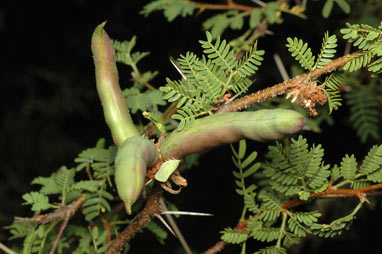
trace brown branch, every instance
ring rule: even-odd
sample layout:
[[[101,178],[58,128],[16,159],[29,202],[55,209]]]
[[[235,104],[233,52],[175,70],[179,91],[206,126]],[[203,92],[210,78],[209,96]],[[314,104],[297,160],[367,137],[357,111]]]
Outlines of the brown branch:
[[[70,219],[74,216],[76,212],[86,200],[84,194],[82,194],[74,201],[68,205],[61,205],[61,207],[53,212],[46,214],[39,215],[35,217],[31,218],[25,218],[15,217],[16,220],[27,222],[31,222],[44,224],[50,222],[55,221],[64,220],[60,227],[59,231],[55,240],[50,250],[49,254],[54,254],[60,239],[64,231],[67,226]]]
[[[221,240],[222,241],[219,241],[213,246],[204,252],[203,254],[213,254],[218,253],[228,244],[225,241]]]
[[[135,235],[138,231],[146,226],[152,219],[156,214],[160,214],[162,211],[159,201],[162,194],[162,191],[159,185],[155,185],[153,191],[150,195],[143,210],[141,211],[135,216],[130,225],[125,228],[122,233],[115,238],[112,243],[107,250],[105,254],[115,254],[120,253],[125,244],[129,242]]]
[[[102,222],[103,226],[107,232],[107,235],[106,242],[110,242],[111,240],[111,226],[110,224],[105,217],[103,213],[101,215],[100,213],[100,218]]]
[[[234,10],[247,11],[251,11],[256,8],[259,8],[245,5],[237,4],[232,1],[227,1],[227,4],[213,4],[200,2],[196,2],[192,1],[191,3],[195,5],[195,7],[200,9],[200,11],[199,13],[205,10]]]
[[[56,238],[53,244],[49,253],[50,254],[54,254],[60,239],[64,231],[67,226],[71,216],[70,215],[69,213],[68,213],[65,218],[63,222],[60,226],[60,228]]]
[[[220,241],[219,241],[213,246],[204,252],[202,253],[205,254],[213,254],[218,253],[223,250],[223,249],[228,243],[222,240]],[[247,230],[247,226],[248,220],[246,220],[241,219],[238,223],[234,229],[238,231],[245,231]]]
[[[217,110],[215,114],[221,114],[238,111],[249,106],[286,93],[294,88],[306,83],[307,79],[313,79],[317,78],[322,75],[333,71],[342,67],[346,64],[349,59],[359,54],[359,52],[356,52],[333,60],[320,69],[316,69],[310,72],[304,73],[283,82],[270,87],[264,89],[250,95],[241,98],[224,105]]]
[[[53,212],[46,214],[39,215],[35,217],[31,218],[27,218],[15,217],[16,220],[27,222],[31,222],[44,224],[53,221],[63,220],[64,219],[73,217],[77,210],[81,207],[82,203],[86,201],[84,194],[82,194],[74,201],[70,204],[65,206],[62,206],[58,209]]]
[[[310,194],[310,198],[328,198],[349,197],[359,197],[366,194],[366,193],[380,189],[382,189],[382,184],[378,184],[370,186],[359,189],[333,189],[329,188],[326,190],[322,192],[318,193],[312,193]],[[295,198],[283,204],[282,207],[284,209],[288,209],[288,208],[296,205],[302,202],[299,198]]]
[[[309,198],[335,198],[352,197],[356,197],[360,198],[365,196],[366,192],[373,196],[374,193],[368,193],[376,190],[382,190],[382,184],[378,184],[370,186],[359,189],[331,189],[331,184],[325,191],[318,193],[311,193]],[[228,244],[223,241],[218,241],[216,244],[204,252],[203,254],[213,254],[218,253]],[[298,198],[295,198],[283,204],[282,207],[285,210],[293,206],[300,204],[304,202]],[[240,220],[238,224],[235,228],[236,230],[243,231],[247,230],[247,224],[250,219]],[[259,216],[260,214],[259,212],[253,216]],[[368,202],[367,198],[365,201]]]

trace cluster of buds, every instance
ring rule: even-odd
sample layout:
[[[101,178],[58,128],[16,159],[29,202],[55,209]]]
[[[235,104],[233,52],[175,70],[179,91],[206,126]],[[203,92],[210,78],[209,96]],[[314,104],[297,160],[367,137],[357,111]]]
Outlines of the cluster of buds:
[[[305,84],[297,87],[287,94],[286,99],[293,97],[291,101],[292,103],[296,102],[306,109],[309,113],[309,114],[313,116],[317,116],[318,114],[315,108],[315,104],[318,103],[323,106],[327,101],[327,97],[322,90],[321,86],[317,86],[317,82],[310,82],[307,84]]]

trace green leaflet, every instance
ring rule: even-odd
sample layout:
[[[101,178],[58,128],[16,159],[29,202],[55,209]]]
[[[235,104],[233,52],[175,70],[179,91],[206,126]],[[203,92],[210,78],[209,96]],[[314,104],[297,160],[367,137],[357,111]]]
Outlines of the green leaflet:
[[[189,129],[181,131],[174,131],[161,143],[160,148],[163,160],[176,159],[180,159],[185,155],[200,151],[220,145],[232,143],[244,138],[259,141],[275,140],[280,139],[289,134],[299,131],[305,125],[305,118],[299,113],[292,110],[280,109],[265,109],[252,112],[233,112],[225,114],[215,115],[210,116],[195,120]]]
[[[135,127],[130,116],[129,111],[119,85],[118,78],[118,73],[116,65],[115,52],[109,37],[103,28],[106,22],[102,22],[95,30],[92,37],[91,47],[95,66],[97,91],[103,106],[105,120],[111,131],[114,142],[118,147],[125,140],[130,137],[139,135],[139,133]]]
[[[155,175],[155,179],[161,182],[166,182],[171,175],[177,168],[180,163],[180,160],[171,160],[164,162],[161,166],[159,170]]]
[[[131,214],[131,207],[138,198],[139,197],[144,186],[144,181],[147,168],[152,166],[158,161],[158,154],[157,149],[154,144],[147,139],[140,136],[134,136],[136,137],[131,137],[122,143],[118,150],[115,161],[115,180],[119,196],[125,204],[126,210],[128,214]]]

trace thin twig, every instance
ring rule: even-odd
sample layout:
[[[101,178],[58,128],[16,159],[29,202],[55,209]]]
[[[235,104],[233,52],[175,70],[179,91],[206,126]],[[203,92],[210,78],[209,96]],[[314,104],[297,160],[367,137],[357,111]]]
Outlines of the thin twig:
[[[220,252],[227,244],[225,241],[221,240],[222,241],[218,241],[215,245],[204,252],[203,254],[215,254]]]
[[[19,221],[40,223],[43,224],[53,221],[65,220],[68,216],[71,218],[81,206],[84,201],[85,203],[85,195],[83,194],[70,204],[62,207],[50,213],[46,214],[39,215],[35,217],[31,218],[27,218],[15,217],[15,219]]]
[[[53,244],[49,253],[50,254],[54,254],[60,239],[64,231],[67,226],[70,219],[71,218],[70,213],[67,213],[66,217],[63,222],[60,226],[60,228],[56,238]]]
[[[10,254],[18,254],[12,250],[0,242],[0,250],[3,250],[5,253]]]
[[[273,56],[277,67],[284,81],[288,80],[290,79],[288,74],[282,61],[279,55],[278,54],[274,54]]]
[[[374,192],[377,190],[382,190],[382,183],[358,189],[331,189],[331,184],[325,191],[318,193],[311,193],[309,198],[336,198],[355,197],[359,198],[362,202],[366,201],[368,203],[370,202],[366,199],[366,195],[372,195],[380,192]],[[227,243],[223,241],[219,241],[212,247],[202,254],[214,254],[219,252],[225,247]],[[286,210],[294,206],[305,203],[304,201],[298,198],[295,198],[283,204],[282,208]],[[249,220],[247,219],[245,220],[240,220],[238,224],[234,229],[241,231],[245,231]],[[260,214],[259,212],[254,216],[259,216]]]
[[[378,184],[370,186],[359,189],[333,189],[329,188],[326,190],[322,192],[318,193],[312,193],[310,194],[310,198],[329,198],[350,197],[358,197],[367,193],[373,191],[380,189],[382,189],[382,184]],[[295,198],[283,204],[282,206],[284,209],[288,209],[288,208],[296,205],[302,202],[299,198]]]
[[[310,72],[304,73],[283,82],[270,87],[264,89],[250,95],[241,98],[234,101],[229,104],[224,105],[219,108],[216,112],[216,114],[221,114],[238,111],[252,105],[263,101],[286,93],[292,89],[306,83],[308,78],[313,79],[317,78],[322,75],[333,71],[342,67],[347,63],[349,59],[359,54],[359,52],[356,52],[333,60],[327,64],[322,68],[318,68]]]
[[[256,8],[259,8],[257,7],[249,6],[245,5],[237,4],[232,1],[228,1],[227,4],[214,4],[199,2],[192,1],[192,4],[194,4],[194,6],[198,8],[202,11],[207,10],[234,10],[247,11],[251,11]]]
[[[175,232],[176,235],[184,249],[187,254],[191,254],[192,253],[191,249],[188,244],[180,230],[171,214],[166,214],[166,211],[168,211],[168,209],[163,199],[160,199],[160,203],[163,209],[162,215],[163,213],[167,219]]]

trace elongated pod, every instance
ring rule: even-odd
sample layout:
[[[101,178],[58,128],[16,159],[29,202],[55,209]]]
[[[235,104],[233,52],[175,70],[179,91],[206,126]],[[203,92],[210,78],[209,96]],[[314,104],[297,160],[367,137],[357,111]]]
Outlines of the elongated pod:
[[[259,141],[276,140],[284,137],[289,134],[299,131],[305,125],[305,118],[299,113],[293,110],[279,109],[264,109],[253,112],[233,112],[225,114],[214,115],[195,120],[189,129],[181,131],[174,131],[161,143],[160,148],[163,160],[174,159],[179,159],[188,154],[202,151],[206,149],[225,144],[232,143],[244,138]]]
[[[147,168],[152,166],[158,161],[158,151],[154,144],[147,139],[140,136],[134,136],[136,137],[131,137],[122,143],[118,150],[115,161],[115,180],[119,196],[125,204],[125,207],[128,214],[131,214],[131,207],[140,195],[144,186],[144,182]]]
[[[95,65],[96,79],[96,84],[98,93],[103,106],[104,116],[107,124],[111,131],[114,143],[118,146],[126,139],[133,136],[139,136],[139,133],[135,127],[130,116],[128,108],[121,91],[118,80],[118,73],[116,65],[115,52],[109,37],[103,28],[106,22],[102,22],[95,30],[92,37],[91,46]]]

